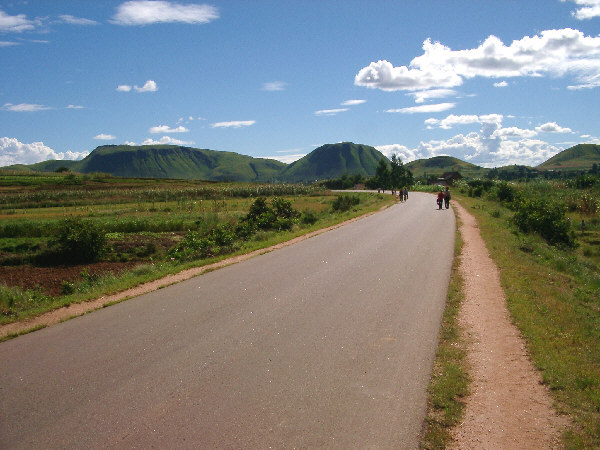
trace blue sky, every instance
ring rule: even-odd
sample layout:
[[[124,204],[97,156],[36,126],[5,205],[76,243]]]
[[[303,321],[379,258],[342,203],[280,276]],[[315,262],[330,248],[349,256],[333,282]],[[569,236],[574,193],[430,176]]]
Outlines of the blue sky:
[[[228,151],[292,162],[323,144],[347,141],[375,146],[388,156],[395,152],[405,161],[447,154],[485,167],[519,164],[536,165],[574,144],[600,142],[600,0],[439,0],[407,1],[369,0],[264,0],[174,1],[0,0],[0,166],[54,159],[80,159],[100,145],[166,143]]]

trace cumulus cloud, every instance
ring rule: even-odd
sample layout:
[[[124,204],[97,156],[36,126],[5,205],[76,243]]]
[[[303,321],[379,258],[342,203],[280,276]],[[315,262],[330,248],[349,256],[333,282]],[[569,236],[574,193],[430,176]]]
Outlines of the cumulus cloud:
[[[148,80],[142,87],[134,86],[134,90],[138,92],[154,92],[158,90],[158,88],[156,82],[152,80]]]
[[[548,122],[546,123],[541,125],[535,128],[537,132],[556,133],[572,133],[572,130],[569,128],[559,126],[557,123],[553,122]]]
[[[189,132],[189,129],[185,128],[186,127],[181,126],[174,128],[170,128],[169,126],[165,125],[159,125],[161,126],[150,127],[149,132],[153,134],[164,133],[182,133]]]
[[[17,105],[9,103],[4,103],[3,109],[14,112],[35,112],[52,109],[50,107],[38,104],[32,104],[22,103]]]
[[[351,99],[353,100],[348,100],[341,103],[341,106],[353,106],[366,103],[366,100],[358,99]]]
[[[476,77],[495,78],[551,76],[556,77],[572,76],[576,82],[571,88],[588,88],[600,86],[600,37],[585,36],[581,31],[566,28],[557,30],[546,30],[535,36],[525,36],[520,40],[516,40],[507,46],[497,36],[490,35],[482,44],[475,48],[455,51],[440,43],[427,39],[423,45],[424,53],[411,61],[409,65],[396,67],[388,61],[384,60],[373,62],[359,71],[355,78],[355,85],[390,91],[404,90],[413,91],[454,88],[461,85],[464,80]]]
[[[212,129],[213,128],[235,128],[246,127],[254,125],[257,122],[253,120],[248,120],[250,121],[235,121],[219,122],[211,124]]]
[[[116,90],[120,92],[129,92],[133,90],[139,93],[148,92],[154,92],[158,90],[158,87],[156,82],[152,80],[147,80],[143,86],[139,87],[136,85],[133,86],[124,84],[117,86]]]
[[[168,136],[164,136],[158,140],[154,140],[149,138],[143,141],[141,145],[167,145],[165,144],[174,145],[192,145],[195,143],[192,141],[184,141],[172,138]]]
[[[457,105],[454,103],[442,103],[438,104],[423,105],[412,107],[408,107],[397,109],[389,109],[384,112],[391,113],[401,113],[405,114],[424,113],[442,112],[455,107]]]
[[[319,110],[314,112],[314,115],[319,116],[333,116],[338,114],[342,112],[345,112],[349,110],[348,108],[337,108],[339,109],[335,109]]]
[[[286,89],[287,83],[280,81],[275,81],[273,82],[268,82],[263,84],[262,90],[269,91],[282,91]]]
[[[42,23],[38,20],[29,20],[25,14],[21,14],[14,16],[10,16],[0,9],[0,32],[14,32],[19,33],[25,31],[29,31],[34,29]]]
[[[400,144],[383,145],[375,147],[388,156],[394,153],[398,155],[406,162],[419,159],[445,155],[453,156],[472,163],[487,167],[494,167],[515,164],[521,164],[534,166],[550,158],[561,150],[553,144],[535,138],[539,132],[572,132],[569,128],[561,127],[552,121],[538,127],[534,130],[515,127],[502,127],[505,116],[498,114],[488,114],[486,115],[450,115],[443,119],[428,118],[425,122],[429,128],[451,129],[456,126],[478,125],[480,130],[456,135],[446,140],[433,140],[422,142],[415,148],[409,148]]]
[[[289,154],[272,156],[266,156],[263,158],[277,160],[286,164],[290,164],[300,159],[305,156],[306,156],[306,153],[293,153]],[[287,153],[287,151],[283,151],[279,153]]]
[[[495,87],[501,88],[503,87],[507,87],[508,85],[509,84],[505,81],[500,81],[502,82],[497,82],[492,85]]]
[[[74,152],[70,151],[62,152],[56,152],[51,148],[43,144],[43,142],[23,143],[14,138],[4,137],[0,137],[0,167],[15,164],[31,164],[47,160],[58,160],[69,159],[74,160],[81,159],[88,155],[88,152]]]
[[[580,6],[576,10],[572,12],[572,15],[579,20],[583,20],[590,19],[596,17],[600,17],[600,0],[569,0],[575,3]],[[562,0],[563,2],[566,0]]]
[[[116,13],[112,20],[113,23],[120,25],[146,25],[158,23],[176,23],[199,24],[208,23],[219,18],[219,14],[218,9],[210,5],[202,4],[183,4],[166,1],[137,0],[135,1],[128,1],[118,6]]]

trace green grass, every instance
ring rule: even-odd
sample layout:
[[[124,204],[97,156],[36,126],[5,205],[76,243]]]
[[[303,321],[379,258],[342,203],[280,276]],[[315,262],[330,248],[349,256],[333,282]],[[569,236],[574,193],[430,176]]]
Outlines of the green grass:
[[[460,233],[457,226],[455,242],[455,255],[452,267],[451,278],[448,290],[448,297],[442,321],[438,346],[428,393],[428,410],[421,442],[421,447],[426,449],[445,448],[451,441],[450,433],[452,428],[458,424],[464,415],[464,407],[463,398],[467,395],[469,387],[469,379],[466,363],[466,344],[457,320],[460,306],[464,298],[463,291],[463,280],[459,270],[459,256],[461,252],[463,243]]]

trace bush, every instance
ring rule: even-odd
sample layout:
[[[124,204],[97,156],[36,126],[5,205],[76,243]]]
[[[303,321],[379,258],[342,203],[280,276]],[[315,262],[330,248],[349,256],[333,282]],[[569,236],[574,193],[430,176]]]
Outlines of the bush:
[[[305,211],[302,215],[302,223],[306,225],[311,225],[315,224],[318,220],[318,218],[315,212],[311,211]]]
[[[332,209],[335,211],[344,212],[350,210],[354,206],[360,204],[360,197],[355,195],[339,195],[332,204]]]
[[[570,229],[570,224],[565,216],[566,208],[564,205],[551,202],[545,199],[526,199],[518,202],[513,221],[522,232],[529,233],[538,233],[549,243],[553,245],[561,244],[571,247],[576,246]]]
[[[514,201],[517,197],[516,189],[512,186],[506,182],[502,182],[497,185],[497,196],[499,201],[504,202],[510,203]]]
[[[84,221],[78,218],[69,218],[63,220],[58,227],[56,237],[50,241],[51,252],[56,255],[58,262],[65,263],[86,263],[98,261],[106,252],[106,234],[103,229],[94,223],[89,221]]]

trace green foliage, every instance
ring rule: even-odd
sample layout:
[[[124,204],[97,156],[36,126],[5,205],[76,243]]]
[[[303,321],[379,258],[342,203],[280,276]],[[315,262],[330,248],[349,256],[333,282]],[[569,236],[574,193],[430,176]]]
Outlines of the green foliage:
[[[93,222],[89,221],[84,221],[79,218],[67,218],[60,223],[57,230],[56,237],[50,241],[50,245],[59,261],[63,263],[85,263],[94,262],[100,259],[106,251],[106,232]]]
[[[354,206],[358,205],[360,202],[360,197],[356,195],[338,195],[336,199],[333,201],[332,206],[333,211],[344,212],[350,210]]]
[[[0,316],[9,317],[18,315],[21,311],[33,309],[41,305],[49,300],[49,297],[36,290],[27,290],[25,291],[17,287],[8,287],[4,284],[0,284]]]
[[[292,208],[291,202],[279,197],[272,198],[270,206],[264,197],[258,197],[252,204],[247,215],[235,226],[231,224],[220,224],[210,230],[209,234],[203,235],[196,231],[191,231],[186,234],[182,242],[169,251],[168,258],[174,261],[186,261],[211,257],[230,253],[239,247],[240,241],[248,238],[260,230],[274,230],[278,231],[290,229],[300,215],[300,213]]]
[[[516,211],[513,217],[513,221],[522,232],[529,233],[538,233],[549,243],[553,245],[561,244],[571,247],[575,246],[575,242],[570,229],[570,223],[565,216],[566,208],[564,205],[545,199],[532,199],[528,198],[519,200],[516,206]]]
[[[497,197],[499,201],[509,203],[513,202],[517,198],[517,194],[516,190],[513,186],[506,182],[501,182],[496,185],[497,191]]]

